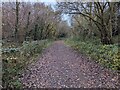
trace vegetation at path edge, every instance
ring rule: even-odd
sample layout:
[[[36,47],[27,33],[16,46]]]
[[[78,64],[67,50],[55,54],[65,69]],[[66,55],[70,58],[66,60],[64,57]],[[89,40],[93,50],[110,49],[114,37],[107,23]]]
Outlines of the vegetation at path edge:
[[[13,45],[13,43],[9,44],[9,46],[7,45],[7,48],[5,47],[6,45],[3,44],[2,52],[3,68],[2,72],[3,72],[2,84],[4,88],[8,88],[9,87],[14,88],[14,87],[18,88],[22,87],[22,85],[19,80],[19,75],[20,77],[21,73],[25,68],[26,66],[27,68],[28,64],[32,63],[37,60],[35,59],[41,54],[42,50],[49,46],[51,44],[52,40],[42,40],[40,41],[35,41],[27,42],[27,41],[22,43],[21,46],[17,47],[18,46]]]
[[[93,40],[95,41],[91,40],[87,40],[85,41],[78,39],[80,38],[73,37],[75,38],[70,38],[65,40],[66,44],[70,45],[72,47],[76,50],[80,52],[81,53],[85,54],[90,58],[95,60],[100,63],[104,66],[110,68],[114,70],[120,70],[120,54],[118,50],[118,46],[117,44],[105,45],[98,43],[99,40]]]

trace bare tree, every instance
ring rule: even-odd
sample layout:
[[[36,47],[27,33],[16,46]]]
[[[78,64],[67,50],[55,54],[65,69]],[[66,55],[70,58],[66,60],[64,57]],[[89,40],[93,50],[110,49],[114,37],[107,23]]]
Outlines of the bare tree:
[[[20,2],[17,1],[19,0],[16,0],[16,17],[15,30],[15,40],[18,41],[18,34],[19,26],[18,28],[19,22],[19,8]]]
[[[117,3],[105,2],[84,2],[86,3],[80,2],[60,2],[62,3],[58,3],[58,8],[62,10],[65,14],[66,13],[74,15],[77,15],[75,14],[79,15],[79,14],[81,15],[89,21],[90,22],[91,29],[92,27],[91,23],[92,24],[93,22],[97,27],[100,33],[101,37],[101,42],[104,44],[110,44],[114,43],[112,41],[112,29],[111,25],[112,21],[111,22],[112,17],[112,13],[114,16],[113,8],[116,4]]]

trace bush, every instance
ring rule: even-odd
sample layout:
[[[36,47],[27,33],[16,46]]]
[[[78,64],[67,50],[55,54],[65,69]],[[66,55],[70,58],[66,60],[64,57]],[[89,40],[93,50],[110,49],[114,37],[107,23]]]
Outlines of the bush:
[[[41,53],[42,49],[44,49],[46,47],[46,43],[49,41],[45,40],[43,41],[39,41],[27,42],[23,42],[23,45],[21,51],[22,49],[21,54],[26,55],[31,55],[29,56],[39,53]]]
[[[93,41],[79,41],[81,40],[70,38],[72,39],[67,39],[66,42],[68,44],[76,50],[77,50],[82,53],[87,55],[89,57],[96,60],[98,62],[109,68],[116,70],[120,70],[120,56],[118,52],[118,46],[117,44],[109,45],[103,45],[99,43],[97,43],[99,44],[95,43],[95,39],[93,43]]]
[[[13,87],[19,88],[23,86],[22,85],[18,79],[19,76],[22,71],[27,65],[33,62],[35,62],[33,61],[37,59],[36,58],[39,54],[40,56],[41,51],[49,45],[50,45],[50,42],[52,41],[48,40],[43,40],[39,41],[35,41],[27,42],[23,42],[23,44],[21,45],[22,46],[17,48],[11,47],[11,45],[5,48],[5,47],[1,49],[2,51],[2,55],[3,67],[3,71],[2,84],[4,88],[10,87],[14,88]]]
[[[4,54],[7,53],[5,54],[10,53],[20,52],[20,48],[2,48],[2,53]]]

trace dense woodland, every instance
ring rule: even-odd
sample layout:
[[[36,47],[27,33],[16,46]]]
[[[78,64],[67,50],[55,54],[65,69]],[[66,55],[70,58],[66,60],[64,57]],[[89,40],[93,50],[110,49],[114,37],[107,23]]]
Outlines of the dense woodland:
[[[61,15],[59,11],[55,11],[49,6],[45,6],[45,4],[43,3],[27,3],[23,2],[23,3],[18,2],[14,3],[8,2],[10,3],[3,3],[3,36],[3,40],[12,41],[22,42],[28,39],[35,40],[41,40],[49,38],[55,38],[59,37],[59,33],[61,33],[60,28],[61,30],[62,28],[63,32],[67,32],[65,31],[70,27],[68,27],[66,22],[65,21],[61,21]]]
[[[112,44],[113,42],[112,38],[120,33],[118,32],[120,27],[119,26],[119,20],[120,22],[119,17],[120,19],[119,12],[120,14],[119,10],[120,6],[119,8],[119,3],[113,2],[93,2],[95,3],[91,2],[85,3],[73,2],[75,3],[67,2],[62,2],[64,3],[59,3],[59,5],[58,5],[60,9],[62,9],[63,12],[68,14],[72,14],[72,25],[74,28],[72,29],[74,29],[73,32],[75,32],[74,30],[78,30],[79,32],[79,34],[84,33],[86,38],[86,36],[97,36],[102,40],[100,41],[104,44]]]
[[[63,39],[66,43],[67,44],[71,45],[74,49],[79,51],[87,55],[108,67],[113,69],[116,70],[120,70],[120,60],[118,46],[119,48],[120,24],[120,2],[57,2],[54,8],[50,5],[46,5],[45,3],[35,2],[5,2],[3,3],[2,4],[2,39],[1,43],[3,44],[2,48],[3,64],[3,87],[20,87],[20,83],[16,76],[17,75],[19,76],[20,72],[23,68],[24,67],[35,60],[35,56],[36,58],[41,52],[44,49],[48,46],[55,40]],[[69,19],[70,19],[69,22],[63,19],[63,15],[68,15]]]
[[[119,33],[119,22],[120,17],[119,13],[120,13],[119,9],[120,7],[119,3],[113,2],[102,2],[104,3],[96,2],[91,2],[85,3],[73,2],[75,3],[70,2],[66,2],[58,3],[57,6],[56,10],[53,10],[51,6],[45,6],[45,4],[43,3],[30,3],[21,2],[23,3],[17,2],[11,2],[7,3],[3,3],[3,29],[3,40],[17,41],[22,42],[27,39],[40,40],[48,38],[55,38],[59,37],[59,33],[65,32],[66,35],[68,31],[69,28],[69,32],[73,32],[70,34],[74,34],[76,33],[79,35],[84,33],[85,37],[90,36],[96,36],[100,38],[102,43],[105,44],[111,44],[115,41],[113,41],[113,37],[118,35]],[[61,20],[61,15],[63,14],[67,14],[71,16],[71,27],[67,25],[67,23],[66,22]]]

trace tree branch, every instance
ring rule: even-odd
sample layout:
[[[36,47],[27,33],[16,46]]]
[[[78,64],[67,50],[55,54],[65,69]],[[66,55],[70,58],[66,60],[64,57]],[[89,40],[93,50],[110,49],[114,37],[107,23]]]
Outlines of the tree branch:
[[[80,14],[91,19],[92,21],[97,23],[101,25],[103,25],[101,23],[95,20],[91,17],[83,13],[79,12],[71,12],[68,14]]]

